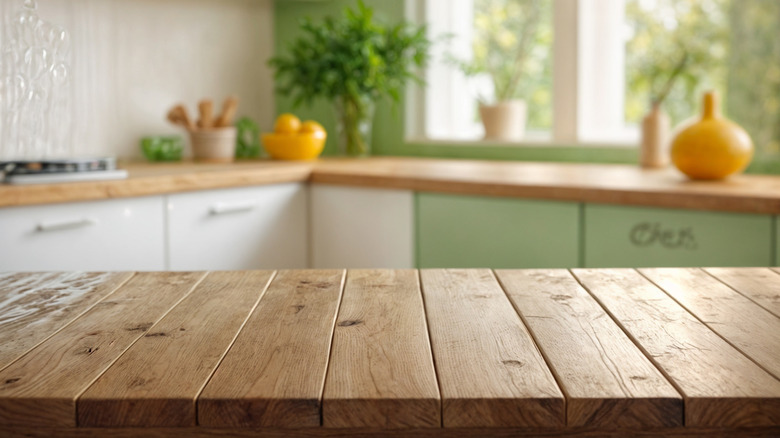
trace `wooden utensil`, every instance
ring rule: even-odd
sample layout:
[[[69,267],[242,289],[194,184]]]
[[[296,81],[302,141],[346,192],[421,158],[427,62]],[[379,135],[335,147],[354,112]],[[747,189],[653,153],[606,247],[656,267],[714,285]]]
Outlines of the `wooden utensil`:
[[[175,106],[169,111],[167,115],[167,119],[172,123],[181,125],[188,129],[192,130],[195,129],[195,125],[190,118],[185,107],[180,104]]]
[[[238,102],[238,98],[231,96],[224,101],[223,106],[222,112],[215,122],[215,127],[226,127],[232,125],[233,119],[237,110]]]
[[[209,99],[205,99],[200,101],[198,106],[199,110],[200,118],[198,122],[198,127],[202,128],[207,129],[214,127],[213,108],[213,101]]]

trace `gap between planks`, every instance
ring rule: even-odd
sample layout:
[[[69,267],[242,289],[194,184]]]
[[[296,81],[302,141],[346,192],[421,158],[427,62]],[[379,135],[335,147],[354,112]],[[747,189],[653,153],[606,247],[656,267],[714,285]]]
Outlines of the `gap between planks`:
[[[204,381],[193,398],[195,415],[195,425],[199,424],[198,417],[198,401],[200,396],[207,385],[211,380],[226,356],[230,351],[235,343],[239,335],[243,330],[249,320],[254,313],[262,299],[268,290],[271,284],[278,274],[278,270],[274,270],[265,285],[263,291],[262,291],[240,326],[227,347],[219,359],[214,366],[209,375]]]
[[[78,411],[79,407],[79,400],[84,393],[102,376],[134,345],[145,336],[143,333],[132,342],[118,355],[97,375],[74,397],[74,412],[75,416],[74,420],[77,427],[79,415]],[[146,332],[147,333],[162,320],[175,308],[191,294],[204,280],[208,274],[208,272],[204,272],[200,278],[193,284],[187,293],[186,293],[178,300],[153,323]]]
[[[421,297],[423,305],[424,321],[428,342],[428,346],[431,352],[431,356],[433,364],[434,373],[439,394],[439,404],[440,420],[439,428],[444,428],[444,418],[443,414],[444,408],[444,399],[442,396],[442,392],[441,381],[439,373],[439,366],[438,366],[431,339],[431,331],[429,323],[428,305],[425,298],[424,283],[423,283],[420,269],[416,269],[417,279],[419,285]]]
[[[343,302],[344,291],[349,271],[350,270],[344,269],[339,290],[339,296],[335,314],[331,326],[331,331],[328,349],[328,356],[326,360],[326,364],[324,374],[323,383],[320,388],[319,395],[319,401],[320,427],[323,427],[323,416],[322,403],[324,395],[324,390],[327,383],[327,378],[330,368],[333,349],[333,343],[335,335],[335,329],[338,318],[341,311],[341,306]]]
[[[495,269],[491,269],[490,272],[494,279],[499,285],[502,291],[509,301],[512,308],[519,317],[526,330],[529,334],[536,350],[538,351],[544,360],[547,367],[551,373],[559,389],[564,397],[564,424],[569,425],[569,401],[571,397],[567,390],[563,384],[557,370],[551,365],[551,361],[546,352],[541,348],[536,334],[532,329],[524,316],[517,307],[516,303],[512,299],[503,282],[498,277]]]
[[[770,375],[780,380],[780,372],[769,368],[747,351],[745,347],[740,346],[733,338],[724,334],[719,330],[712,326],[713,323],[718,324],[718,321],[708,322],[701,316],[701,312],[697,312],[691,307],[687,305],[673,292],[651,276],[643,269],[635,269],[639,274],[662,291],[671,299],[698,321],[718,336],[729,345]],[[764,311],[776,319],[778,318],[766,309],[742,294],[734,288],[719,279],[705,270],[700,268],[674,268],[683,272],[687,269],[705,274],[706,278],[713,278],[717,283],[730,290],[740,297],[755,305],[757,309]],[[650,268],[651,273],[654,268]]]
[[[771,313],[780,319],[780,273],[777,268],[702,268],[705,272],[738,293]],[[748,288],[744,284],[739,286],[734,281],[733,277],[729,282],[722,273],[728,269],[735,269],[744,272],[753,272],[758,271],[758,275],[765,274],[770,274],[765,277],[771,277],[770,281],[774,281],[778,286],[777,294],[770,297],[754,293],[749,293],[744,289]]]
[[[733,346],[674,299],[665,291],[635,269],[578,269],[575,275],[588,292],[597,300],[624,329],[643,339],[643,343],[635,342],[685,398],[685,425],[692,427],[752,427],[776,425],[780,407],[777,392],[780,388],[778,380]]]
[[[636,346],[619,325],[609,318],[603,307],[588,294],[569,271],[560,269],[503,270],[493,272],[509,300],[528,330],[566,398],[566,426],[571,427],[673,427],[683,425],[682,396]],[[581,346],[576,354],[567,350],[567,346],[572,349]]]
[[[630,331],[626,329],[620,321],[598,297],[594,294],[591,291],[571,269],[567,270],[579,285],[592,297],[611,319],[639,350],[665,378],[684,399],[686,398],[685,393],[682,388],[652,356],[646,349]],[[683,418],[685,418],[685,399],[683,405]]]

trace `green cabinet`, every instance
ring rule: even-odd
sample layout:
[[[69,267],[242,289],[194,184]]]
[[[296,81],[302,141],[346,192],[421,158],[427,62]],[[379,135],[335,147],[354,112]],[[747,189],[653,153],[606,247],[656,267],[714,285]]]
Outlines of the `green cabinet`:
[[[507,198],[418,193],[416,198],[417,232],[417,265],[422,268],[474,268],[479,267],[502,268],[564,268],[579,266],[579,244],[580,204],[575,203]]]
[[[772,262],[774,246],[773,235],[773,217],[768,215],[698,211],[588,204],[584,209],[584,266],[589,267],[654,267],[717,266],[769,266]]]
[[[780,216],[774,216],[774,236],[775,240],[774,251],[774,257],[773,262],[774,266],[780,266]]]

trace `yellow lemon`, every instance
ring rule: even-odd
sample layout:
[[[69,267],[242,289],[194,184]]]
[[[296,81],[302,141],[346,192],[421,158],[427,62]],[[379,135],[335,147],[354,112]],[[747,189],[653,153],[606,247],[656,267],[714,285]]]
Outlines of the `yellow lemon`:
[[[302,123],[299,133],[304,134],[311,134],[317,137],[324,137],[326,134],[324,127],[316,121],[309,120]]]
[[[274,132],[281,134],[295,134],[300,130],[301,126],[301,122],[299,118],[292,114],[288,113],[284,113],[279,116],[276,120],[274,128]]]

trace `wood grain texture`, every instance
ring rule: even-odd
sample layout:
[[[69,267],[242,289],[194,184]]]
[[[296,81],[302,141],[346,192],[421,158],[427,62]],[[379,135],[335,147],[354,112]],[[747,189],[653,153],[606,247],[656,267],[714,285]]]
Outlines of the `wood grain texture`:
[[[774,270],[767,268],[707,268],[704,270],[761,306],[780,318],[780,275],[775,267]]]
[[[90,427],[183,427],[196,425],[195,399],[228,349],[273,276],[273,271],[210,272],[194,290],[141,338],[78,399],[78,425]]]
[[[777,378],[780,379],[780,319],[744,296],[740,294],[700,269],[684,269],[656,268],[639,270],[642,274],[653,282],[705,324]]]
[[[14,360],[66,325],[99,301],[115,290],[131,277],[133,273],[36,273],[9,275],[0,278],[0,370]]]
[[[321,426],[321,400],[334,326],[340,300],[345,271],[341,270],[319,271],[280,271],[272,282],[260,303],[198,399],[198,423],[205,427],[277,427],[294,428]]]
[[[106,437],[119,438],[222,438],[230,437],[245,438],[337,438],[341,437],[358,438],[513,438],[521,437],[538,438],[625,438],[629,437],[664,438],[777,438],[780,434],[778,428],[765,427],[761,428],[691,428],[687,427],[638,429],[606,429],[578,428],[537,429],[499,428],[455,428],[393,429],[367,428],[349,429],[317,428],[291,429],[281,428],[246,428],[234,429],[197,427],[175,428],[61,428],[57,429],[37,428],[0,428],[0,435],[4,438],[102,438]]]
[[[496,276],[530,330],[566,396],[567,426],[610,427],[666,427],[683,426],[683,406],[682,397],[594,300],[566,270],[497,270]]]
[[[147,330],[194,287],[204,274],[200,273],[139,273],[109,297],[99,302],[86,313],[0,372],[0,425],[54,426],[76,426],[76,398],[122,354],[134,342],[145,334]]]
[[[694,317],[661,290],[634,270],[611,269],[589,270],[576,269],[572,271],[581,282],[672,381],[684,396],[686,426],[703,427],[744,427],[777,426],[780,422],[780,382],[753,362]]]
[[[441,423],[441,405],[425,320],[425,315],[417,270],[349,270],[347,277],[333,338],[330,361],[324,389],[322,407],[323,425],[327,427],[373,427],[389,429],[423,427],[439,427]]]
[[[438,159],[387,157],[374,157],[368,160],[335,159],[321,160],[317,163],[311,176],[311,182],[319,183],[391,188],[447,193],[514,197],[614,204],[776,214],[780,212],[780,176],[739,175],[723,182],[691,181],[673,169],[645,170],[633,165],[618,165]]]
[[[391,188],[446,193],[500,196],[613,204],[775,214],[780,214],[780,177],[763,175],[737,175],[724,182],[691,181],[673,170],[643,170],[636,166],[568,163],[514,162],[388,157],[373,157],[359,160],[347,159],[321,159],[315,163],[293,163],[258,161],[220,165],[191,163],[128,163],[121,165],[129,171],[128,180],[27,186],[0,186],[0,207],[48,203],[104,199],[118,197],[151,195],[187,191],[266,184],[297,181],[364,187]]]
[[[420,270],[431,339],[442,398],[443,427],[544,427],[563,426],[565,422],[564,399],[551,373],[527,330],[490,270]]]
[[[311,163],[267,161],[255,161],[227,164],[211,164],[187,162],[177,163],[130,163],[119,166],[128,170],[128,179],[119,180],[21,186],[0,185],[0,207],[96,200],[124,197],[145,196],[188,191],[271,184],[290,182],[302,182],[308,180],[312,167]]]

